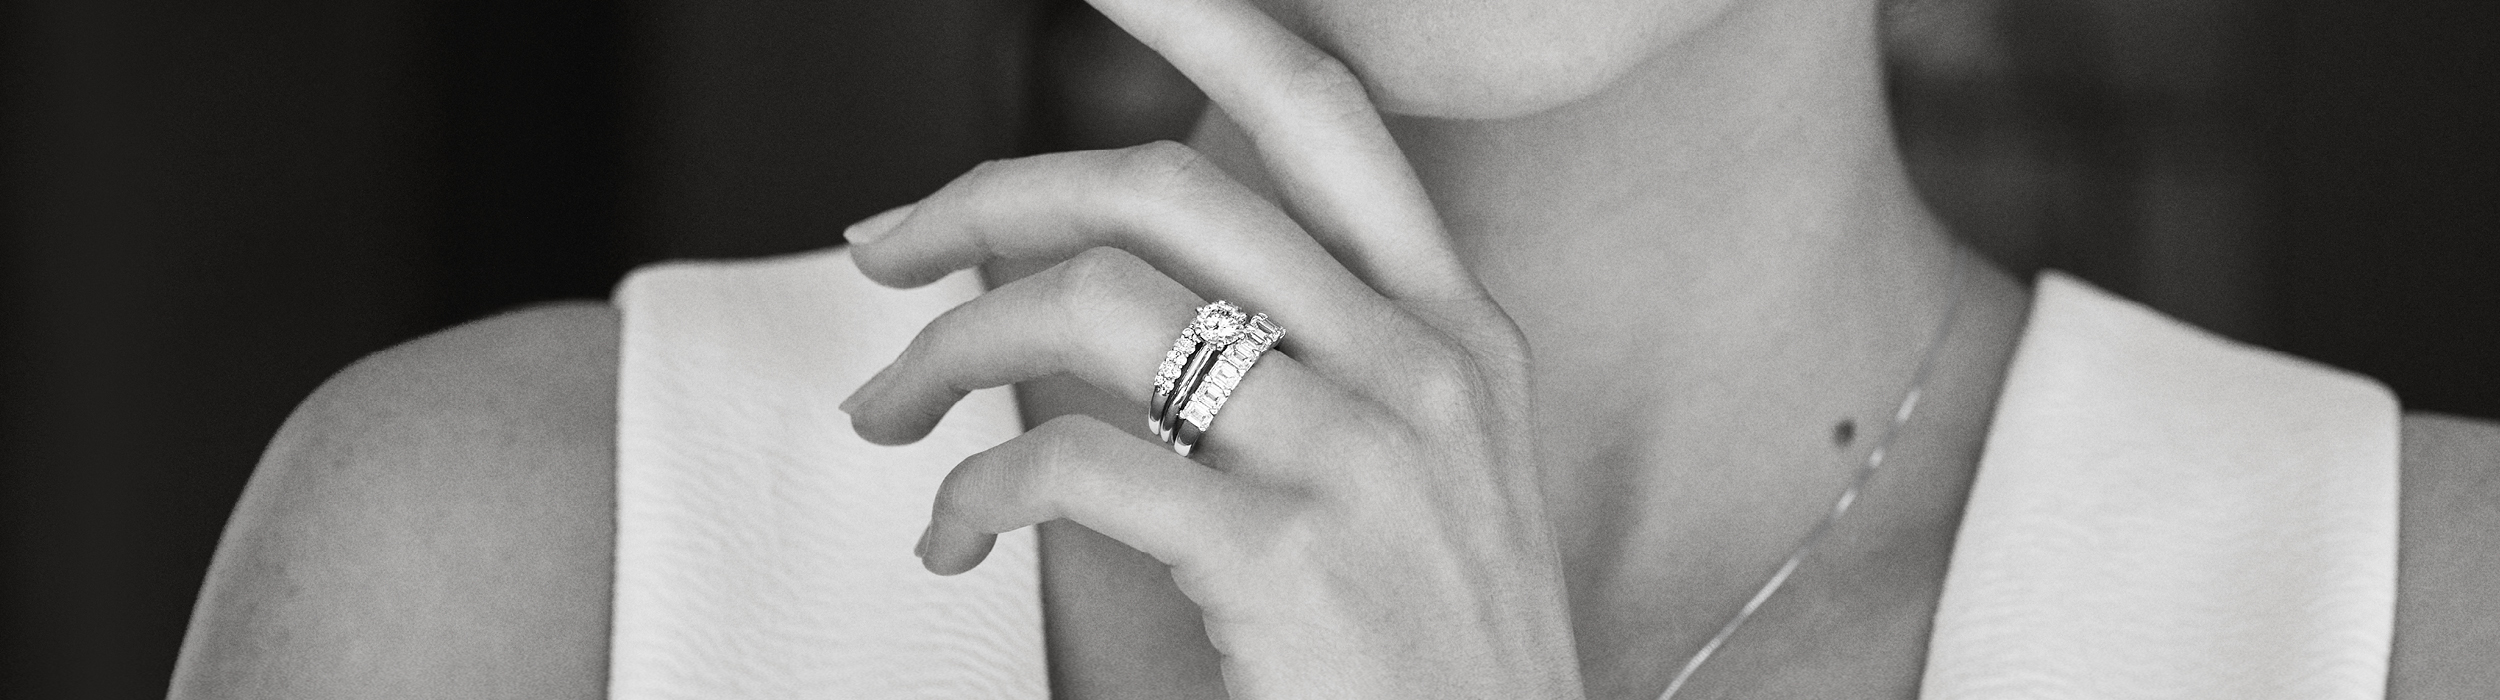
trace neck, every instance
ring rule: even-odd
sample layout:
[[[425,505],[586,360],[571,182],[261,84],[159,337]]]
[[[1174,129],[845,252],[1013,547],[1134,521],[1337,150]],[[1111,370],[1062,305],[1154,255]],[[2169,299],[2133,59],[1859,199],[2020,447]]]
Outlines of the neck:
[[[1532,343],[1540,465],[1550,512],[1564,556],[1591,690],[1657,689],[1666,681],[1659,668],[1690,653],[1795,545],[1843,487],[1903,396],[1960,283],[1983,290],[1962,320],[1982,319],[1976,333],[1945,347],[1945,367],[1909,430],[1942,430],[1955,447],[1906,448],[1943,471],[1895,477],[1917,488],[1872,492],[1861,527],[1914,529],[1958,514],[1953,468],[1975,452],[2000,355],[1969,342],[2010,344],[2023,305],[2018,284],[1976,263],[1957,276],[1951,240],[1918,202],[1896,154],[1884,103],[1873,2],[1842,10],[1823,0],[1740,2],[1597,93],[1544,112],[1512,119],[1469,121],[1389,116],[1390,127],[1444,218],[1456,248]],[[1195,139],[1201,150],[1256,187],[1260,170],[1245,138],[1214,114]],[[1834,441],[1842,420],[1855,426],[1855,441]]]
[[[1595,95],[1539,114],[1496,122],[1392,118],[1390,124],[1443,213],[1459,248],[1497,293],[1529,284],[1543,288],[1560,280],[1542,273],[1558,263],[1585,272],[1583,255],[1599,254],[1646,285],[1668,285],[1680,308],[1692,310],[1829,286],[1806,282],[1856,274],[1876,257],[1889,267],[1945,253],[1938,228],[1916,203],[1894,149],[1883,100],[1872,11],[1834,12],[1829,2],[1741,3]]]

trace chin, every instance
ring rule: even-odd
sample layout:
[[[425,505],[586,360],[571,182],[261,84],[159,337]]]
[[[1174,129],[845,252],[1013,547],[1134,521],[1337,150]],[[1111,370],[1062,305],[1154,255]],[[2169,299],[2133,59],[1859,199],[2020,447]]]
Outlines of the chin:
[[[1537,113],[1587,97],[1611,85],[1652,56],[1712,21],[1737,0],[1340,0],[1258,0],[1261,5],[1288,26],[1347,63],[1363,81],[1382,111],[1407,116],[1460,119],[1499,119]]]
[[[1363,80],[1376,105],[1385,113],[1415,117],[1475,120],[1492,120],[1530,115],[1584,98],[1616,80],[1629,66],[1609,65],[1590,56],[1548,56],[1526,57],[1510,54],[1497,61],[1468,61],[1461,57],[1435,61],[1347,59],[1350,66]]]

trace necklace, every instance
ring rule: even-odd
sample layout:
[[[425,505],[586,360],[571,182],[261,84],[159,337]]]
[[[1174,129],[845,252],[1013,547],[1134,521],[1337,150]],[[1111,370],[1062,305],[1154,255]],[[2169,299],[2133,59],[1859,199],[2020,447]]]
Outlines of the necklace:
[[[1909,388],[1893,414],[1886,430],[1857,469],[1851,482],[1834,504],[1803,538],[1771,576],[1711,638],[1685,662],[1660,696],[1660,700],[1671,700],[1701,666],[1772,596],[1780,590],[1814,547],[1832,531],[1836,522],[1854,503],[1883,463],[1894,440],[1916,409],[1945,339],[1957,318],[1964,294],[1964,268],[1966,263],[1957,248],[1953,268],[1953,294],[1946,313],[1928,342]]]

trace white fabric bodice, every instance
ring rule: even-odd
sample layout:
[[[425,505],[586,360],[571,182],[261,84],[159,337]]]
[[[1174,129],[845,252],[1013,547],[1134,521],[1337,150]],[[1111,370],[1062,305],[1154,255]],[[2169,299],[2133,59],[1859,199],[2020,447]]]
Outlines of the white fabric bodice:
[[[2394,612],[2398,408],[2387,391],[2369,380],[2211,336],[2058,274],[2045,274],[1994,421],[1944,587],[1922,691],[1927,698],[2375,698],[2383,695]],[[959,578],[930,575],[910,553],[940,479],[960,459],[1022,431],[1008,391],[976,392],[919,444],[880,448],[858,439],[834,405],[895,356],[926,321],[981,292],[970,273],[907,292],[875,286],[838,250],[765,260],[660,265],[635,272],[616,293],[623,320],[619,384],[617,553],[610,695],[615,698],[1040,698],[1048,695],[1036,548],[1029,530],[1002,536],[988,562]]]

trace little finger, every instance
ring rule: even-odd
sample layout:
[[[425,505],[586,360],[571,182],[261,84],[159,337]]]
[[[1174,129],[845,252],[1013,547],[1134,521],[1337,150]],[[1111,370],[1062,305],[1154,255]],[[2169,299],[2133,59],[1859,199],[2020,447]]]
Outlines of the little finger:
[[[997,534],[1063,517],[1111,537],[1174,567],[1195,566],[1226,555],[1237,529],[1261,519],[1272,495],[1266,490],[1205,467],[1089,417],[1065,415],[961,462],[945,479],[936,498],[932,518],[919,552],[926,568],[947,576],[970,570],[987,557]]]

